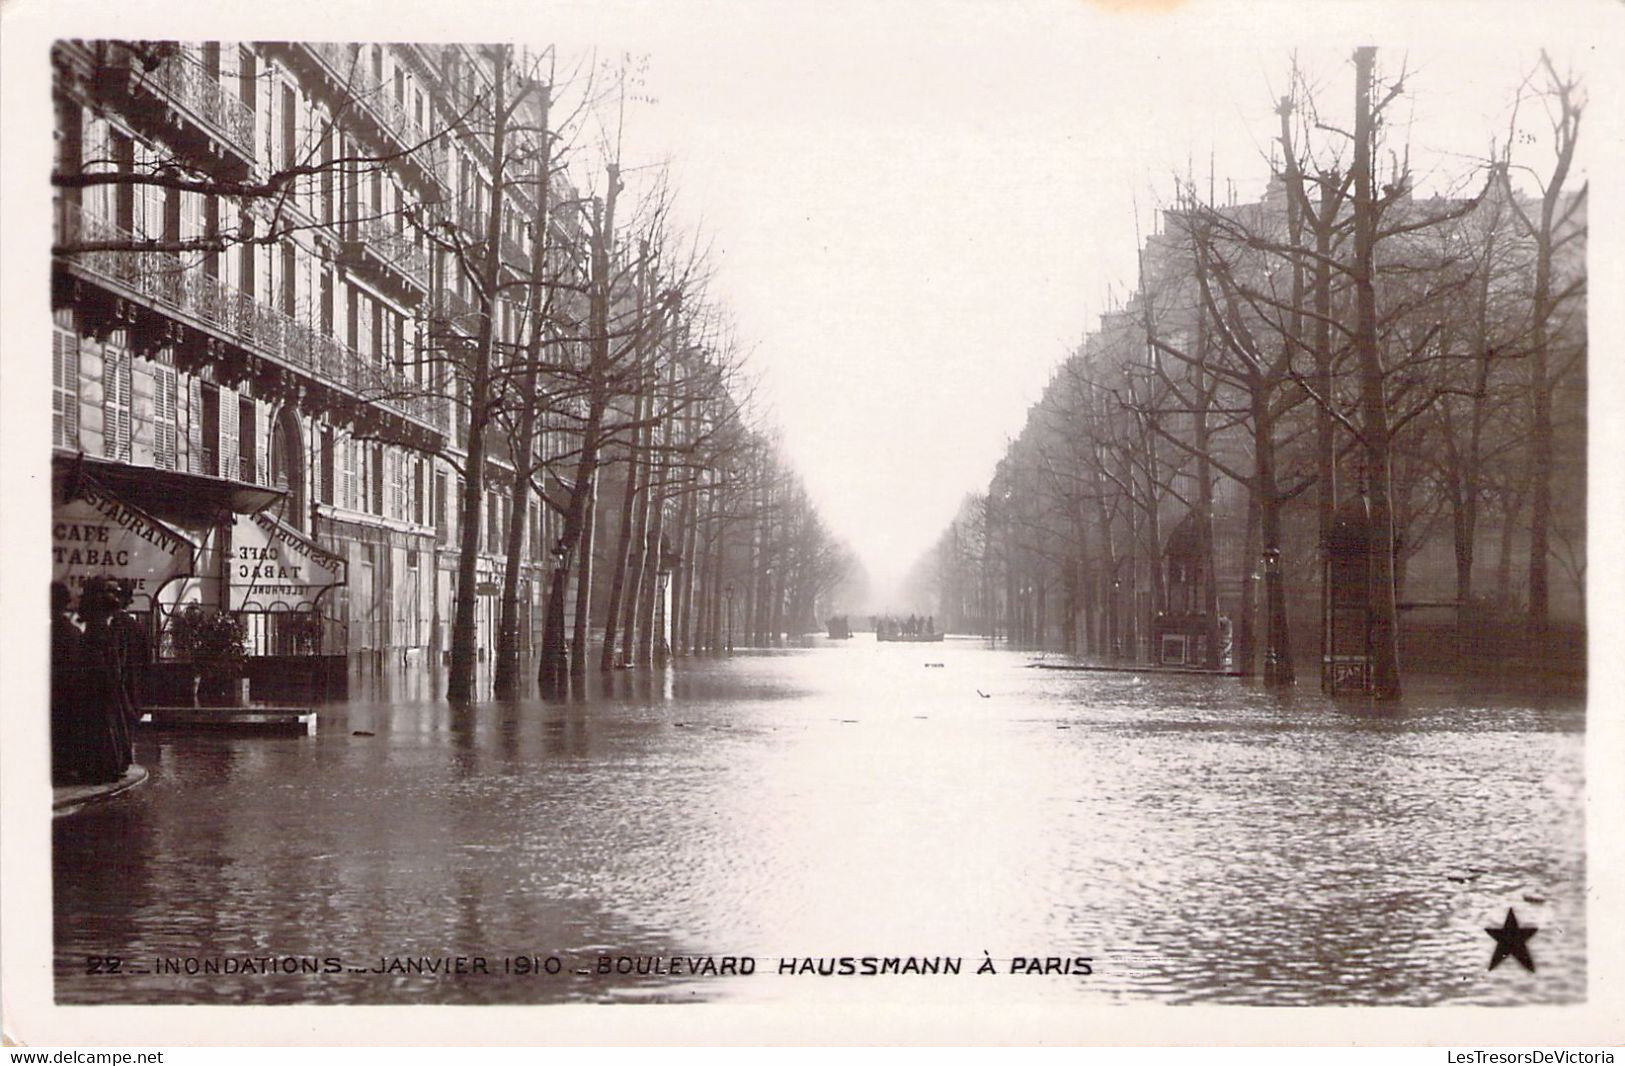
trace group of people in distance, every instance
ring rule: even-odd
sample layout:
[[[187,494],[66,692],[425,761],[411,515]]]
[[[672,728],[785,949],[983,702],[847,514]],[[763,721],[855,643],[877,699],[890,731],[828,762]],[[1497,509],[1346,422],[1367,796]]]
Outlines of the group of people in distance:
[[[934,616],[920,617],[912,614],[905,618],[897,618],[887,615],[874,618],[873,622],[877,634],[884,637],[895,636],[929,636],[934,634]]]
[[[70,610],[73,595],[61,581],[51,584],[51,627],[50,729],[53,786],[111,783],[123,777],[133,761],[133,730],[141,715],[141,675],[146,659],[146,642],[138,621],[127,611],[133,599],[131,583],[106,577],[92,577],[82,586],[76,611]]]

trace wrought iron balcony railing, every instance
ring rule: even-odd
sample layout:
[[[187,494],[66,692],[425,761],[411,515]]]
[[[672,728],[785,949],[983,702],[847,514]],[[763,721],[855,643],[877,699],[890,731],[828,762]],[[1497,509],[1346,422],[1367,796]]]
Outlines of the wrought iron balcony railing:
[[[131,87],[142,89],[167,100],[216,134],[249,161],[254,158],[254,129],[253,112],[238,98],[207,73],[196,57],[182,52],[165,56],[151,69],[132,51],[117,49],[111,55],[112,67],[126,71]]]
[[[204,326],[235,340],[240,346],[321,380],[344,388],[360,398],[445,432],[449,427],[446,401],[274,307],[264,304],[208,275],[199,263],[165,251],[94,249],[97,244],[139,245],[142,239],[71,202],[62,201],[57,216],[57,246],[69,249],[63,256],[76,267],[137,294],[178,319]]]
[[[365,250],[379,260],[414,282],[420,289],[428,290],[431,278],[431,260],[427,251],[416,244],[412,233],[397,228],[397,220],[390,218],[377,218],[358,223],[353,230],[354,239],[365,246]]]

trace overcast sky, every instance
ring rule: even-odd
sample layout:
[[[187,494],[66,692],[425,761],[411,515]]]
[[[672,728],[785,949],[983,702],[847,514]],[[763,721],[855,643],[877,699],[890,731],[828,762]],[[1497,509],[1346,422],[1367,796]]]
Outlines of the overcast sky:
[[[1214,169],[1244,197],[1257,194],[1266,176],[1275,97],[1284,89],[1293,48],[1323,87],[1323,108],[1352,110],[1351,51],[1364,24],[1353,5],[1318,5],[1314,26],[1232,6],[1153,16],[1116,14],[1088,4],[909,3],[567,8],[548,37],[564,48],[647,54],[645,89],[655,102],[628,105],[626,164],[672,159],[683,219],[714,242],[715,296],[730,308],[761,384],[763,402],[831,527],[860,553],[882,597],[947,523],[964,494],[981,487],[1057,363],[1134,277],[1136,207],[1144,230],[1177,171]],[[1543,38],[1469,33],[1463,20],[1420,20],[1415,37],[1378,53],[1385,69],[1408,62],[1413,98],[1395,116],[1411,123],[1414,161],[1464,175],[1502,129],[1512,91]],[[1509,6],[1455,4],[1444,10],[1514,15]],[[1562,53],[1584,70],[1588,53],[1558,40]],[[1446,28],[1449,45],[1425,42]]]

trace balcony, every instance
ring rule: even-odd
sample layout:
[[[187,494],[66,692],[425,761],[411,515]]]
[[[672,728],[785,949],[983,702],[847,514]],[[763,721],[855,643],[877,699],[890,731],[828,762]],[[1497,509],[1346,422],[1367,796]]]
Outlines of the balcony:
[[[368,256],[378,265],[392,271],[424,292],[429,291],[431,282],[431,260],[428,252],[417,246],[411,233],[396,229],[396,220],[389,218],[375,218],[356,224],[351,231],[353,239],[347,243],[359,246],[353,250],[346,248],[346,256],[356,265],[365,265]]]
[[[69,267],[132,293],[176,319],[228,339],[241,348],[397,414],[444,433],[450,428],[445,398],[425,394],[421,388],[282,312],[212,278],[198,264],[168,252],[124,251],[84,251],[67,257]],[[56,240],[58,244],[133,242],[141,239],[74,204],[62,202],[57,215]]]
[[[447,183],[444,151],[436,144],[425,144],[432,131],[426,129],[412,116],[403,102],[396,99],[391,88],[379,79],[354,45],[326,42],[300,42],[299,47],[316,60],[325,73],[349,98],[359,105],[355,112],[369,116],[383,133],[393,139],[402,148],[413,151],[402,159],[419,168],[425,179],[443,188]]]
[[[181,51],[163,56],[150,71],[141,57],[126,48],[114,46],[103,74],[107,87],[124,95],[153,97],[167,108],[172,131],[181,134],[176,140],[198,142],[192,146],[218,157],[221,146],[235,154],[234,176],[244,176],[254,165],[254,117],[251,109],[206,72],[197,56]],[[135,117],[150,118],[161,113],[137,107]]]
[[[441,288],[436,295],[433,314],[434,318],[471,337],[478,333],[481,316],[479,311],[474,305],[450,288]]]

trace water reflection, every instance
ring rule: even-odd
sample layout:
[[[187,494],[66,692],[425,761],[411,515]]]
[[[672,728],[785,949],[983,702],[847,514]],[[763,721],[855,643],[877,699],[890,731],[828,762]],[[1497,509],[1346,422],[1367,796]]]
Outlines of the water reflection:
[[[55,825],[57,996],[62,1002],[538,1002],[624,999],[1065,999],[1295,1003],[1574,1002],[1584,997],[1583,710],[1577,701],[1461,698],[1452,686],[1417,684],[1398,708],[1328,703],[1306,688],[1285,696],[1200,678],[1029,670],[1025,657],[958,640],[922,649],[854,642],[609,676],[581,699],[445,705],[434,670],[371,677],[350,704],[325,708],[317,738],[145,737],[138,754],[153,778],[122,801]],[[343,958],[341,974],[85,974],[87,955],[117,955],[153,970],[158,960],[254,956]],[[965,976],[851,980],[779,975],[781,957],[961,956]],[[756,975],[697,979],[576,975],[603,955],[694,955],[754,956]],[[559,958],[561,973],[362,973],[390,957]],[[1493,944],[1483,932],[1511,907],[1542,931],[1532,943],[1540,972],[1485,968]],[[1011,956],[1091,957],[1092,975],[971,976],[986,950],[1007,971]]]

